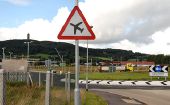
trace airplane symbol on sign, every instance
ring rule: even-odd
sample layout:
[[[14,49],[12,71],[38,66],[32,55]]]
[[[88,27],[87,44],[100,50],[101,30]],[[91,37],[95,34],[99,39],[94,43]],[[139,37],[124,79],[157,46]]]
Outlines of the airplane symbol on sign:
[[[79,25],[80,25],[84,22],[80,22],[76,24],[70,23],[70,25],[74,27],[74,35],[76,35],[76,31],[78,30],[82,33],[84,29],[85,28],[80,28]]]

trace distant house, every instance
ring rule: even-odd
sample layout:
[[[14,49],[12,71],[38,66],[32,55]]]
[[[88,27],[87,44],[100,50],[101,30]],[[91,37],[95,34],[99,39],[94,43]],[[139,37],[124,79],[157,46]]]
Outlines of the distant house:
[[[135,61],[124,61],[120,62],[121,65],[125,65],[129,63],[133,64],[131,65],[144,66],[148,66],[155,65],[155,63],[154,62],[144,61],[137,61],[139,62]]]

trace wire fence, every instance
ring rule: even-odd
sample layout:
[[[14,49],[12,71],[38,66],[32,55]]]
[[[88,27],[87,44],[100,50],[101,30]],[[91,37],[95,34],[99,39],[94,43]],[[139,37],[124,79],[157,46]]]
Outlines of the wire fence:
[[[65,82],[65,80],[69,81],[72,79],[65,79],[65,73],[64,75],[60,75],[55,73],[51,73],[50,71],[46,72],[30,72],[29,74],[26,72],[5,72],[4,70],[0,69],[0,105],[71,105],[70,103],[73,98],[72,96],[73,94],[72,88],[73,90],[74,86],[74,85],[69,82]],[[67,74],[67,77],[69,77],[73,78],[75,76]],[[27,79],[29,76],[29,84],[27,84]]]

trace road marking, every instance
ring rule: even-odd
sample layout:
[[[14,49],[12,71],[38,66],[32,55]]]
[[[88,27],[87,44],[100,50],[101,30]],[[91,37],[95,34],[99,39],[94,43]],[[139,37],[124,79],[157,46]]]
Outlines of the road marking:
[[[119,81],[105,80],[88,80],[88,84],[99,85],[114,85],[129,86],[170,86],[170,81]],[[86,80],[80,80],[79,83],[82,84],[86,84]]]

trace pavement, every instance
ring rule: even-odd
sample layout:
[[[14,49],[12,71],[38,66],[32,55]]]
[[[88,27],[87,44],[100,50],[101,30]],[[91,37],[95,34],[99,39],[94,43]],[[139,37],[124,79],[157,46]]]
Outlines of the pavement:
[[[168,89],[162,90],[164,89],[158,90],[160,89],[152,89],[154,90],[150,89],[148,90],[146,89],[92,89],[90,90],[94,92],[105,99],[108,103],[108,105],[170,105],[170,90]]]

